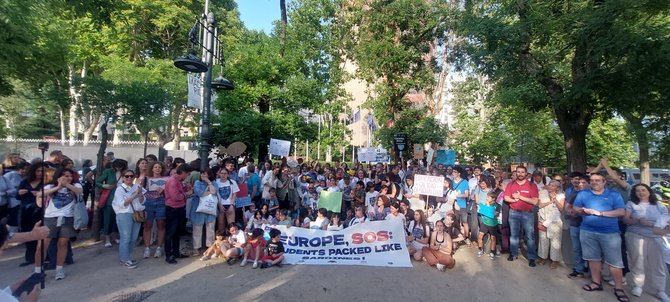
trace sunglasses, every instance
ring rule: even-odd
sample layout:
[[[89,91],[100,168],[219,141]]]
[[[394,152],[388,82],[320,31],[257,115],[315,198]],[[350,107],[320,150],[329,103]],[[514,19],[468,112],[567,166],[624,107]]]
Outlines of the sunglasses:
[[[124,178],[134,178],[134,175],[124,175]]]

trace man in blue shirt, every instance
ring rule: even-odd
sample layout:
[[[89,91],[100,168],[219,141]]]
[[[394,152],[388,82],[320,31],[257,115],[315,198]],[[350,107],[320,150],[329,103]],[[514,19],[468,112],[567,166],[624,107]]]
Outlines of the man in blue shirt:
[[[583,174],[579,172],[573,172],[569,175],[571,182],[571,186],[566,189],[566,201],[565,212],[567,221],[570,227],[569,230],[572,244],[573,260],[573,271],[567,277],[572,278],[583,277],[586,265],[582,257],[582,251],[580,239],[580,233],[581,215],[579,215],[573,211],[573,204],[576,198],[578,192],[589,189],[588,178]]]
[[[618,192],[605,188],[606,182],[605,176],[599,173],[593,173],[590,177],[591,189],[580,191],[577,195],[574,202],[574,212],[582,216],[582,221],[580,225],[580,239],[583,258],[588,261],[592,279],[591,283],[583,286],[584,291],[598,291],[603,290],[601,270],[603,261],[609,265],[611,273],[615,281],[615,294],[620,301],[628,299],[623,289],[623,274],[622,270],[624,266],[621,251],[621,239],[619,232],[618,218],[625,214],[625,205],[621,196]]]
[[[470,231],[468,219],[467,199],[468,199],[470,190],[469,189],[468,180],[464,178],[466,174],[462,167],[457,166],[452,169],[452,177],[454,189],[457,193],[456,204],[459,207],[459,211],[457,212],[461,226],[462,233],[466,239],[466,243],[468,246],[471,244],[470,237]]]

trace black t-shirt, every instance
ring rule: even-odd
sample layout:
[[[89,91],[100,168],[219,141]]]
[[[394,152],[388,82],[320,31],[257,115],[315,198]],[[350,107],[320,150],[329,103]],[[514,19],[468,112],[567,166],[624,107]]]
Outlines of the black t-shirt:
[[[268,243],[267,248],[267,254],[270,255],[274,255],[285,252],[283,244],[281,241],[277,242],[273,242],[271,239]]]

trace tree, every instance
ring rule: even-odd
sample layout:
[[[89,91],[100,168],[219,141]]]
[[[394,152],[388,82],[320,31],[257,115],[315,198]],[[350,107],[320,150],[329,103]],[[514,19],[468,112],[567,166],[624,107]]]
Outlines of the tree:
[[[366,104],[380,121],[397,120],[403,110],[409,107],[409,103],[405,98],[409,92],[424,92],[429,95],[434,83],[435,62],[431,55],[431,46],[434,41],[441,38],[444,32],[443,16],[441,14],[445,8],[443,1],[406,0],[390,1],[370,1],[359,0],[349,2],[346,10],[347,28],[356,28],[348,41],[347,49],[351,49],[347,54],[358,66],[357,75],[374,87],[372,96]]]
[[[475,69],[485,74],[494,82],[497,99],[506,104],[519,103],[534,110],[541,110],[548,107],[552,109],[564,138],[569,171],[584,171],[587,163],[586,146],[586,136],[589,125],[597,113],[610,107],[608,101],[603,96],[609,93],[616,94],[620,87],[612,87],[613,91],[606,92],[603,82],[612,73],[609,56],[614,49],[636,49],[636,41],[621,36],[617,27],[626,22],[644,22],[645,18],[657,18],[667,13],[668,3],[661,4],[656,1],[575,1],[565,2],[524,0],[514,2],[492,3],[484,1],[467,1],[463,9],[454,21],[454,27],[463,40],[461,59],[467,59]]]

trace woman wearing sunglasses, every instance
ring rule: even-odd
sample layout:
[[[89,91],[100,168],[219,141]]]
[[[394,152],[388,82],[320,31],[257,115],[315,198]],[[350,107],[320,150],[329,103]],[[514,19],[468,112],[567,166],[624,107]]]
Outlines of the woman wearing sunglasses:
[[[134,183],[135,175],[132,170],[127,170],[123,172],[122,183],[115,189],[112,206],[116,215],[116,221],[119,231],[120,236],[119,251],[119,256],[121,264],[128,268],[136,268],[138,263],[131,259],[132,255],[132,251],[138,237],[140,228],[140,223],[135,221],[133,218],[134,211],[140,211],[144,210],[144,194],[143,190],[139,185]]]

